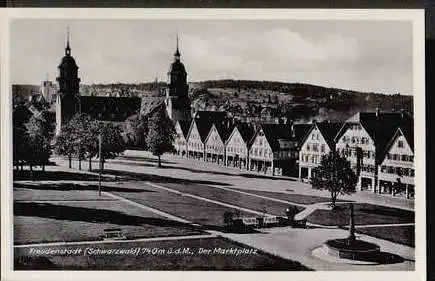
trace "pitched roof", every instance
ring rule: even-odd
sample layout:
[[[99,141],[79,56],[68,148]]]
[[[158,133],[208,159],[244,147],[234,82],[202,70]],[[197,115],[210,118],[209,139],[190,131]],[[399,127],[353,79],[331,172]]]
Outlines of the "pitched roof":
[[[206,120],[210,122],[217,122],[222,121],[227,117],[227,113],[224,111],[197,111],[195,115],[195,119],[204,120]]]
[[[164,105],[164,99],[159,98],[157,99],[144,99],[146,98],[142,99],[141,104],[140,110],[141,114],[146,115],[147,115],[153,112],[159,107],[163,105]]]
[[[396,132],[399,126],[413,127],[413,118],[409,114],[405,113],[381,113],[377,114],[374,112],[359,112],[347,120],[344,124],[335,138],[337,141],[341,136],[351,124],[357,123],[361,124],[375,143],[377,154],[378,158],[382,152],[387,144],[392,138]]]
[[[379,158],[380,162],[383,161],[386,155],[397,138],[399,136],[402,134],[405,138],[409,145],[413,152],[414,150],[414,137],[413,126],[405,125],[401,126],[399,126],[390,140],[382,150],[379,154]]]
[[[290,141],[297,141],[299,146],[300,143],[307,133],[312,125],[308,124],[260,124],[260,127],[263,131],[270,146],[273,151],[280,150],[279,140],[282,139]],[[251,141],[251,143],[259,131],[258,129],[256,133]]]
[[[184,137],[187,138],[187,137],[189,130],[190,127],[192,122],[190,121],[192,120],[179,120],[177,121],[179,124]]]
[[[216,122],[214,124],[223,142],[225,143],[226,141],[230,136],[234,128],[234,126],[233,125],[229,125],[225,123],[220,123]]]
[[[255,132],[253,126],[247,123],[241,123],[237,125],[236,126],[240,134],[245,142],[249,142],[253,136]]]
[[[197,128],[202,142],[204,143],[212,126],[213,123],[207,120],[194,120],[194,123],[192,122],[192,126],[195,122]]]
[[[114,97],[92,96],[80,96],[80,104],[82,113],[88,114],[97,120],[102,121],[110,121],[119,122],[124,121],[130,116],[139,113],[140,108],[141,104],[141,98],[137,97]]]
[[[316,123],[316,125],[319,130],[330,148],[334,147],[335,145],[334,139],[336,135],[340,129],[342,127],[343,123],[322,122],[320,123]],[[308,138],[308,132],[307,134],[306,138],[307,136]]]

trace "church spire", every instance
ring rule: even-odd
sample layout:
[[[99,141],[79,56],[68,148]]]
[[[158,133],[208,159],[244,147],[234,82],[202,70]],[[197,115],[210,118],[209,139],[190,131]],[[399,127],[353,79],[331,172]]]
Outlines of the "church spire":
[[[178,34],[177,32],[176,39],[176,51],[174,55],[176,60],[179,60],[180,58],[179,45]]]
[[[69,44],[70,34],[69,25],[67,28],[67,45],[65,49],[65,55],[68,55],[69,56],[71,52],[71,49]]]

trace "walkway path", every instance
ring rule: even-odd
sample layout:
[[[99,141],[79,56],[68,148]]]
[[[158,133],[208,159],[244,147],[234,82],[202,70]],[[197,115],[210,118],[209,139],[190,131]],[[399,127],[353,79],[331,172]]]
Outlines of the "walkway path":
[[[38,247],[61,246],[70,246],[88,244],[105,244],[122,243],[143,242],[160,241],[179,240],[194,239],[209,238],[218,237],[217,233],[212,233],[204,235],[195,235],[177,236],[159,237],[147,238],[143,238],[124,240],[95,240],[85,241],[63,242],[56,242],[40,243],[30,244],[14,245],[14,248]]]

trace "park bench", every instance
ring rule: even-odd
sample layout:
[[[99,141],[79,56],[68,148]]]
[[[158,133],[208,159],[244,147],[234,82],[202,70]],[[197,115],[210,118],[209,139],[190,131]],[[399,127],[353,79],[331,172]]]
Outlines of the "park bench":
[[[279,223],[278,218],[276,216],[272,216],[270,217],[264,217],[263,222],[263,226],[266,227],[277,226]]]
[[[125,240],[126,238],[126,236],[121,232],[123,231],[119,228],[108,228],[104,229],[104,235],[103,240]]]

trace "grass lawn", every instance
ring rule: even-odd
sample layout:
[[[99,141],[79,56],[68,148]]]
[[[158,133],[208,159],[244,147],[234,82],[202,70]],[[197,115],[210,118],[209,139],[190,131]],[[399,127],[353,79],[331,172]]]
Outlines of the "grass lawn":
[[[311,204],[325,202],[330,202],[330,198],[326,197],[315,196],[299,194],[293,194],[277,192],[263,191],[257,190],[253,190],[241,189],[243,190],[240,190],[245,192],[259,195],[273,198],[287,201],[292,202],[299,204]],[[348,202],[350,201],[341,200],[337,200],[337,202]]]
[[[121,228],[123,232],[128,238],[203,234],[202,231],[196,230],[188,225],[184,224],[161,217],[151,212],[118,201],[52,202],[37,203],[26,201],[26,202],[14,202],[14,243],[18,244],[61,241],[74,241],[99,240],[104,234],[104,229],[113,227]]]
[[[234,208],[230,208],[213,203],[190,197],[177,194],[167,191],[149,186],[142,183],[129,183],[126,185],[124,193],[123,191],[111,192],[123,197],[142,204],[155,208],[186,219],[202,225],[214,228],[223,226],[223,215],[226,211],[235,212]],[[241,212],[241,215],[247,217],[252,217],[256,214],[245,212]],[[135,190],[142,189],[142,191],[129,191],[130,187]]]
[[[413,247],[415,247],[415,226],[390,226],[388,227],[378,227],[356,228],[356,232],[383,239]]]
[[[230,249],[254,249],[247,246],[229,241],[223,238],[210,238],[206,239],[194,239],[141,242],[79,245],[71,246],[51,246],[50,249],[60,248],[65,249],[81,249],[82,253],[74,255],[29,255],[29,248],[16,248],[14,252],[14,270],[52,269],[56,270],[259,270],[305,271],[309,269],[299,263],[270,255],[260,251],[237,255],[212,253],[215,248]],[[84,256],[83,253],[87,247],[106,249],[129,249],[133,248],[150,249],[151,253],[143,250],[139,256],[127,254],[90,255]],[[183,254],[170,254],[168,250],[185,249],[190,248]],[[200,248],[213,250],[210,254],[199,254]],[[153,249],[161,250],[158,254],[152,254]]]
[[[166,184],[160,184],[162,185],[179,191],[186,192],[199,196],[217,201],[235,205],[254,210],[262,212],[270,213],[279,216],[285,216],[285,211],[289,204],[274,201],[260,198],[259,197],[242,194],[234,191],[230,191],[218,188],[208,186],[204,185],[194,184],[175,184],[170,183]],[[304,209],[300,207],[296,207],[300,212]]]
[[[13,194],[14,201],[48,201],[52,200],[59,201],[63,201],[74,200],[79,201],[84,200],[88,201],[95,200],[113,200],[112,198],[104,195],[98,197],[98,189],[97,185],[64,183],[48,183],[33,182],[31,183],[14,183]]]
[[[363,203],[354,203],[355,225],[375,224],[410,223],[414,222],[414,212],[400,209]],[[308,216],[308,222],[325,225],[343,226],[349,224],[349,212],[347,204],[338,205],[336,210],[317,210]]]

